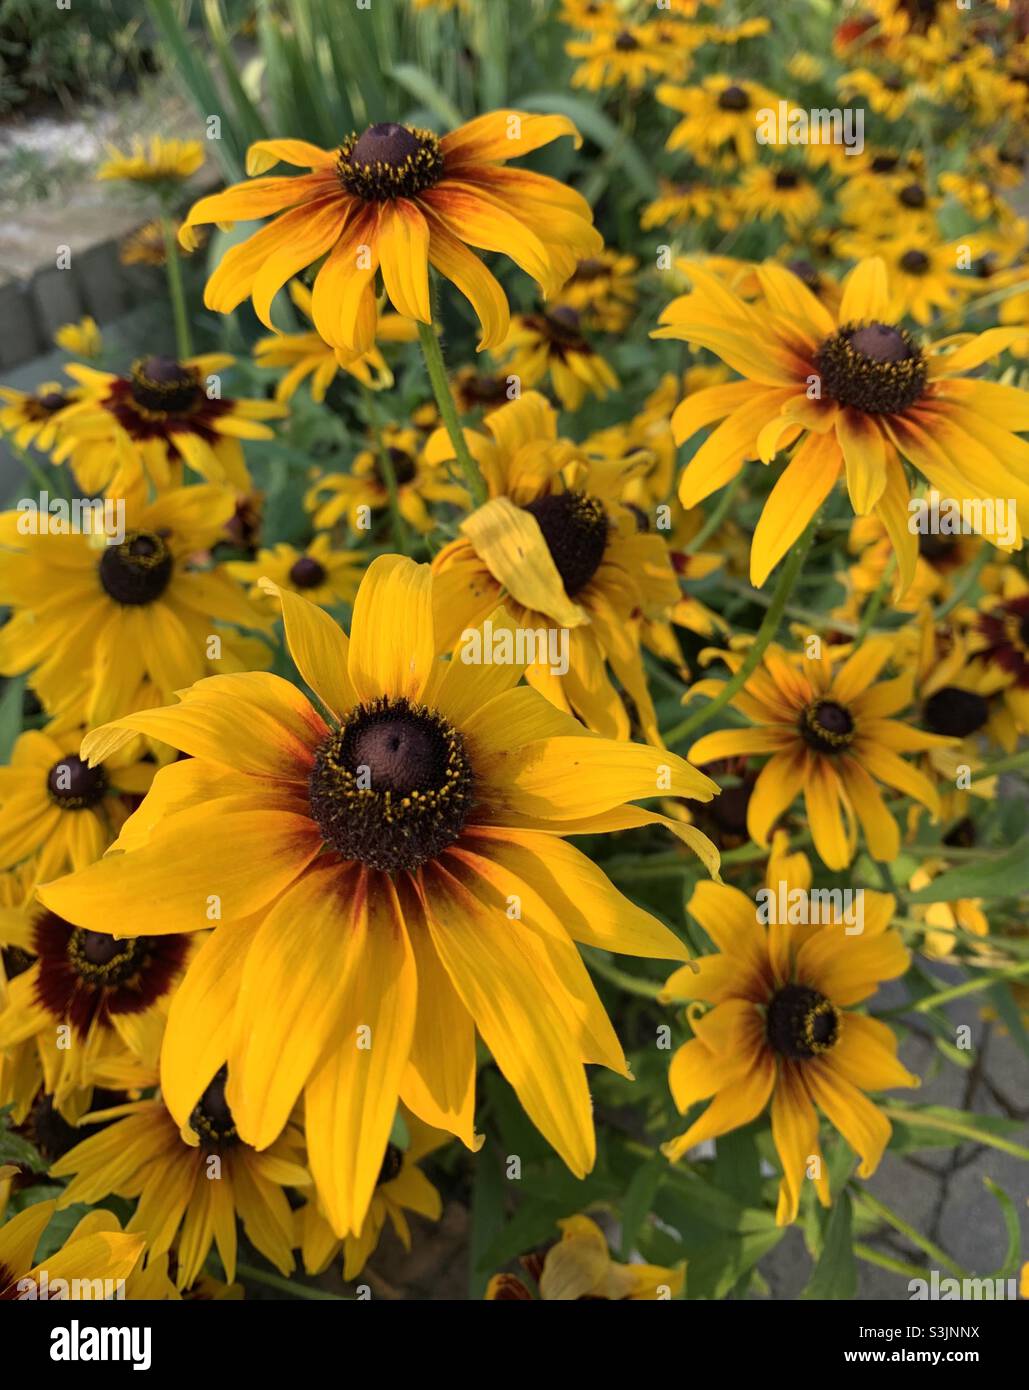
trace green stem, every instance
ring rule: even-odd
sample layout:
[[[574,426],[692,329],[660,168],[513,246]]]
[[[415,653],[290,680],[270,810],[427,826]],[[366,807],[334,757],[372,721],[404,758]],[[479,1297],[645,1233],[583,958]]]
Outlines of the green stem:
[[[42,492],[49,494],[54,487],[54,483],[40,464],[30,454],[27,450],[20,447],[9,436],[7,443],[18,460],[40,488]]]
[[[306,1285],[281,1276],[266,1272],[245,1264],[237,1264],[237,1274],[241,1279],[262,1284],[277,1289],[297,1298],[321,1301],[349,1301],[342,1296]]]
[[[592,953],[586,958],[590,968],[603,978],[632,994],[649,999],[656,999],[663,986],[657,983],[634,976],[605,961]]]
[[[690,555],[698,552],[711,535],[717,531],[729,510],[743,480],[745,470],[741,469],[734,480],[723,490],[716,506],[695,537],[685,547],[685,554]]]
[[[165,209],[160,218],[165,245],[166,257],[165,261],[167,282],[173,311],[178,355],[180,360],[191,357],[193,353],[188,314],[184,290],[178,249],[173,221]]]
[[[827,612],[819,613],[788,603],[784,611],[786,616],[808,624],[816,631],[823,631],[829,629],[851,636],[857,633],[857,625],[834,617]],[[768,609],[774,601],[774,594],[770,596],[741,581],[730,576],[720,580],[720,586],[732,593]]]
[[[464,476],[475,507],[483,505],[488,499],[485,482],[470,452],[462,430],[455,402],[448,382],[441,348],[434,325],[418,322],[420,344],[430,382],[442,419],[452,443],[458,463]]]
[[[994,984],[1029,974],[1029,960],[1002,972],[990,974],[924,997],[911,1006],[917,1012],[926,1012],[935,1007],[989,988]]]
[[[993,554],[992,547],[984,542],[972,565],[968,569],[961,581],[954,589],[950,597],[936,608],[933,614],[933,621],[938,623],[953,611],[971,592],[982,570]]]
[[[858,1203],[878,1216],[907,1238],[910,1242],[923,1251],[937,1264],[947,1269],[958,1278],[966,1278],[966,1271],[937,1245],[922,1234],[884,1203],[863,1188],[855,1188],[853,1194]]]
[[[910,1278],[923,1278],[926,1272],[926,1268],[906,1263],[880,1252],[861,1242],[855,1242],[853,1248],[855,1255],[866,1262],[877,1266],[891,1272]]]
[[[969,780],[973,782],[983,780],[991,776],[1010,771],[1029,769],[1029,748],[1019,753],[985,764],[977,770],[972,772]],[[951,853],[946,848],[941,853]]]
[[[408,555],[407,533],[400,507],[399,490],[395,468],[388,448],[385,444],[379,418],[378,404],[370,389],[363,388],[368,415],[375,439],[381,474],[387,490],[393,540],[395,548],[400,555]]]
[[[854,643],[854,649],[863,643],[881,609],[887,594],[892,585],[894,572],[896,568],[896,558],[894,554],[889,559],[879,584],[874,593],[862,612]]]
[[[994,1133],[928,1113],[918,1109],[910,1109],[882,1104],[879,1108],[887,1119],[915,1127],[949,1133],[974,1143],[998,1149],[1023,1160],[1029,1160],[1029,1149]]]
[[[796,547],[791,551],[782,571],[770,605],[759,628],[754,641],[748,649],[738,670],[724,685],[721,691],[705,707],[689,716],[664,735],[666,743],[671,746],[681,742],[712,719],[746,683],[757,667],[765,651],[777,633],[792,590],[806,558],[817,524],[816,517],[811,522]]]

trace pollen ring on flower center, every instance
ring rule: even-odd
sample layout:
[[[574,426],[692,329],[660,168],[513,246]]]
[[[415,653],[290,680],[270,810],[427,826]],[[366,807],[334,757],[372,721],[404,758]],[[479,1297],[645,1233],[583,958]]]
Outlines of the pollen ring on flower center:
[[[413,872],[442,852],[460,836],[474,802],[474,777],[462,735],[436,712],[402,698],[384,697],[351,711],[339,729],[330,734],[318,750],[309,784],[311,812],[327,844],[345,858],[387,873]]]

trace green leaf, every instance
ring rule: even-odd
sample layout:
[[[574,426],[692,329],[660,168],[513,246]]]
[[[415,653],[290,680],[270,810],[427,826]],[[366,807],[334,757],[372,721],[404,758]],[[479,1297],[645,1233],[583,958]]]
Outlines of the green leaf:
[[[960,865],[940,875],[924,888],[908,895],[908,902],[916,904],[950,901],[963,898],[1001,898],[1014,897],[1029,891],[1029,836],[1025,836],[1009,851],[997,858]]]
[[[636,1246],[640,1231],[653,1204],[656,1193],[668,1168],[667,1161],[660,1155],[638,1166],[629,1184],[621,1207],[622,1223],[620,1253],[622,1260],[627,1260]]]
[[[927,1148],[950,1147],[969,1142],[987,1145],[1029,1160],[1029,1150],[1008,1140],[1005,1136],[1021,1131],[1021,1122],[1001,1117],[975,1114],[939,1106],[916,1108],[894,1102],[882,1108],[894,1127],[888,1148],[896,1152],[908,1152]]]
[[[601,147],[609,157],[622,171],[641,197],[651,199],[658,197],[659,187],[655,176],[642,152],[606,115],[586,100],[559,92],[535,93],[521,98],[518,103],[521,108],[537,112],[556,113],[568,116],[585,136]]]
[[[389,1141],[405,1152],[410,1146],[411,1139],[409,1129],[402,1111],[398,1108],[395,1115]]]
[[[988,994],[1001,1019],[1006,1026],[1011,1036],[1020,1048],[1029,1056],[1029,1035],[1023,1022],[1021,1012],[1014,999],[1009,986],[1003,983],[996,983],[989,989]]]
[[[731,1195],[746,1207],[756,1207],[760,1203],[762,1186],[759,1154],[756,1142],[754,1126],[722,1135],[717,1141],[714,1169],[718,1187]]]
[[[1002,1264],[992,1277],[997,1278],[1009,1278],[1017,1273],[1020,1263],[1021,1233],[1018,1213],[1012,1200],[1002,1188],[988,1177],[983,1177],[984,1184],[1000,1205],[1008,1237],[1007,1249]]]
[[[412,96],[433,112],[448,129],[455,128],[463,123],[462,115],[447,96],[431,78],[420,69],[408,64],[401,64],[391,69],[390,76]]]
[[[469,1299],[477,1301],[483,1298],[490,1275],[495,1272],[488,1262],[490,1247],[497,1239],[505,1223],[505,1210],[506,1184],[503,1176],[501,1155],[490,1143],[479,1153],[475,1165],[472,1191],[469,1272]]]
[[[848,1300],[854,1298],[857,1287],[857,1268],[853,1250],[852,1205],[849,1194],[845,1192],[837,1198],[826,1219],[821,1254],[809,1281],[800,1295],[801,1299],[823,1299]]]
[[[25,678],[21,677],[5,681],[0,698],[0,763],[7,764],[16,739],[22,730],[23,720],[23,705]]]

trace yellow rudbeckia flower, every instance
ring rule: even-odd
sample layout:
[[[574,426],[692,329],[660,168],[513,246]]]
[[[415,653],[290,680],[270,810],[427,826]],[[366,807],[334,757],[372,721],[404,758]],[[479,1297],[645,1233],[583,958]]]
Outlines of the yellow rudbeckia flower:
[[[479,1032],[538,1128],[578,1176],[592,1168],[596,1145],[584,1062],[597,1062],[626,1075],[624,1056],[574,943],[659,958],[684,958],[685,948],[667,928],[623,897],[564,836],[665,824],[717,871],[717,854],[697,830],[630,803],[660,793],[707,800],[716,786],[683,760],[663,750],[599,738],[519,682],[522,665],[438,662],[431,570],[398,556],[381,556],[367,570],[356,600],[350,641],[325,612],[283,589],[281,596],[288,648],[319,706],[278,676],[250,673],[199,682],[173,707],[130,715],[88,736],[83,754],[94,761],[143,732],[191,755],[166,767],[110,854],[85,872],[57,880],[40,891],[48,908],[89,931],[128,927],[126,901],[150,934],[202,930],[218,919],[174,997],[162,1055],[162,1094],[179,1123],[185,1123],[213,1070],[228,1062],[226,1099],[241,1137],[260,1151],[275,1140],[303,1091],[310,1162],[325,1214],[338,1237],[361,1231],[374,1192],[398,1102],[474,1149],[475,1032]]]

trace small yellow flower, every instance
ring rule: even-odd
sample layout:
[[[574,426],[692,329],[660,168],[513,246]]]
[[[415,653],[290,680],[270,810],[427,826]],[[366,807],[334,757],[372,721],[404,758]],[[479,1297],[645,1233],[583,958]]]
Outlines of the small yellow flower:
[[[90,316],[86,316],[77,323],[68,323],[59,328],[54,336],[55,344],[74,356],[91,359],[99,358],[102,350],[102,336],[94,319]]]
[[[340,603],[352,603],[358,588],[362,556],[356,552],[333,548],[328,535],[321,534],[302,550],[284,543],[260,550],[254,561],[230,561],[224,566],[229,574],[249,586],[248,596],[264,610],[277,613],[279,606],[271,597],[265,581],[300,594],[321,607],[331,607]]]
[[[685,1265],[669,1268],[639,1263],[620,1264],[611,1258],[606,1237],[598,1225],[586,1215],[577,1215],[557,1222],[563,1237],[542,1256],[523,1256],[522,1265],[537,1284],[542,1301],[575,1301],[586,1299],[633,1301],[665,1299],[681,1295],[685,1284]],[[485,1297],[489,1301],[532,1300],[533,1295],[528,1287],[516,1274],[498,1274],[491,1278]]]
[[[123,180],[135,183],[154,184],[166,181],[184,181],[197,171],[204,162],[204,150],[200,140],[168,140],[154,134],[147,145],[141,137],[134,137],[131,152],[124,153],[114,146],[108,146],[109,157],[96,173],[98,181]]]

